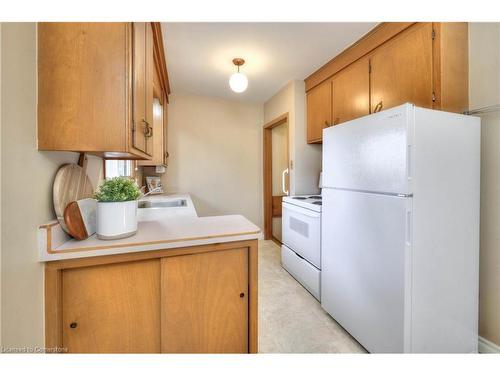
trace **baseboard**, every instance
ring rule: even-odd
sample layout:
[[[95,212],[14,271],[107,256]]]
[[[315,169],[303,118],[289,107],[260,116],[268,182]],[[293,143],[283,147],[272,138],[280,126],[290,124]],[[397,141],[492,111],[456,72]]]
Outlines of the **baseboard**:
[[[482,337],[479,337],[479,341],[478,348],[479,353],[500,353],[500,346]]]

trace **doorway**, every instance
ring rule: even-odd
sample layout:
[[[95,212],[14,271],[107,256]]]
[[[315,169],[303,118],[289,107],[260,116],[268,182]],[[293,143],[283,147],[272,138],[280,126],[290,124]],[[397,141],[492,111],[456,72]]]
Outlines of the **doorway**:
[[[290,185],[289,135],[288,112],[264,125],[263,138],[263,160],[264,164],[263,168],[264,200],[264,239],[271,239],[280,244],[281,244],[281,227],[282,205],[282,196],[289,195]]]

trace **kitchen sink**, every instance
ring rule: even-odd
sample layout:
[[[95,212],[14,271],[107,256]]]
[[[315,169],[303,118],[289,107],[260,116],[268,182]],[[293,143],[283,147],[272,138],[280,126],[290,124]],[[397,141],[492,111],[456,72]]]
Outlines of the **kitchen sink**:
[[[165,208],[186,207],[188,202],[184,199],[174,199],[176,200],[154,201],[139,201],[138,206],[138,208]]]

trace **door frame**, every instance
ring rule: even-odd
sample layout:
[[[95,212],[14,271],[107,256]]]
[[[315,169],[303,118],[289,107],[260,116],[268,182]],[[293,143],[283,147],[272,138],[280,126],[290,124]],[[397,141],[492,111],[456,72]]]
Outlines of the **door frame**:
[[[289,121],[289,113],[287,112],[263,125],[263,193],[264,215],[264,240],[272,239],[276,241],[272,233],[272,221],[273,217],[272,208],[272,129]],[[290,176],[289,135],[289,129],[288,127],[287,138],[288,162],[289,174]]]

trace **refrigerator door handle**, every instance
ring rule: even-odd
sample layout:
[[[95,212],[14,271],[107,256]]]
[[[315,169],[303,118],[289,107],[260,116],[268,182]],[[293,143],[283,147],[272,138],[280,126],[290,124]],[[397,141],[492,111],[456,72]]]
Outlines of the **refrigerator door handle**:
[[[411,145],[407,145],[406,165],[407,177],[409,179],[411,179],[412,175],[412,171],[411,169],[412,165],[411,156],[412,158]]]
[[[406,225],[405,223],[406,229],[406,236],[405,234],[406,240],[405,238],[406,245],[411,246],[412,242],[412,212],[411,210],[407,210],[406,213]]]

